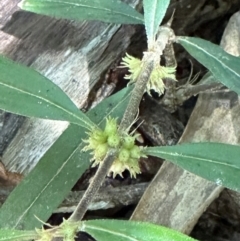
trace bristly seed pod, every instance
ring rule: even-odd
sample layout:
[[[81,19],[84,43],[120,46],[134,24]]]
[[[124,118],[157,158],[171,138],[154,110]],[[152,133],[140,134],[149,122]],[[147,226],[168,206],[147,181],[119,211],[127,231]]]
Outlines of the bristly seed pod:
[[[153,90],[159,94],[160,97],[164,92],[165,86],[163,80],[164,79],[168,79],[168,78],[176,81],[175,72],[176,67],[168,67],[162,66],[157,63],[154,67],[154,68],[151,74],[146,87],[146,91],[150,96],[151,94],[150,90]],[[129,68],[129,72],[130,74],[125,76],[124,78],[130,80],[130,84],[136,82],[139,75],[142,70],[144,65],[142,61],[142,60],[136,58],[127,54],[126,55],[122,60],[121,64],[123,65],[119,67],[125,67]]]
[[[119,161],[125,163],[127,163],[130,157],[130,153],[128,149],[122,148],[119,153],[118,156]]]
[[[127,135],[129,136],[125,136],[123,140],[123,146],[128,149],[130,149],[134,147],[135,143],[135,136],[133,136]]]
[[[108,136],[113,135],[117,133],[117,120],[112,118],[108,118],[107,120],[106,118],[106,127],[105,125],[104,133]]]
[[[102,160],[106,155],[108,151],[108,147],[109,148],[107,144],[105,143],[103,144],[101,144],[97,146],[94,153],[94,157],[96,160],[97,161],[102,161]]]
[[[135,145],[130,151],[130,154],[131,158],[139,159],[141,156],[141,151],[140,147],[139,147]]]
[[[108,174],[110,177],[111,173],[114,179],[117,175],[121,175],[119,176],[123,177],[122,174],[125,170],[126,168],[124,164],[123,166],[123,163],[118,160],[120,159],[116,159],[110,169]]]
[[[89,137],[85,142],[89,144],[82,150],[92,150],[93,158],[92,157],[93,162],[92,166],[96,166],[101,163],[106,155],[110,148],[114,148],[119,150],[118,154],[115,161],[110,169],[109,173],[112,173],[114,178],[118,173],[121,177],[124,171],[127,170],[130,172],[131,177],[136,177],[136,174],[140,173],[140,169],[139,167],[138,160],[141,156],[145,156],[142,152],[141,148],[135,145],[135,140],[138,135],[131,136],[126,133],[122,136],[118,133],[117,126],[117,120],[109,117],[106,121],[106,126],[103,132],[101,129],[94,130],[90,133],[88,133]]]
[[[110,135],[107,140],[108,145],[113,148],[115,148],[119,146],[120,142],[120,138],[118,134],[114,134],[116,135]]]
[[[105,143],[107,141],[107,137],[106,133],[105,133],[101,130],[95,130],[97,131],[93,131],[92,135],[92,139],[96,141],[100,144],[101,143]]]

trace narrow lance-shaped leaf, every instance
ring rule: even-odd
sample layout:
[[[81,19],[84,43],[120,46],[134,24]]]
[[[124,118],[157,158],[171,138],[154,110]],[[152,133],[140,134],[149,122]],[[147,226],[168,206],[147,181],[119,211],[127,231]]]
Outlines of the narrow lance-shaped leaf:
[[[81,151],[86,144],[81,140],[88,138],[86,132],[82,127],[75,125],[70,125],[50,148],[45,154],[35,167],[28,175],[13,191],[0,209],[0,228],[32,229],[36,227],[41,227],[42,223],[35,217],[37,217],[45,223],[52,213],[60,204],[80,177],[89,166],[91,157],[90,153]],[[128,87],[103,101],[96,107],[88,112],[87,116],[91,118],[97,124],[102,128],[105,126],[105,118],[109,116],[114,118],[119,117],[119,122],[125,110],[129,100],[132,87]]]
[[[92,220],[90,221],[85,221],[80,227],[80,231],[86,232],[99,241],[110,241],[114,240],[123,241],[192,241],[196,240],[189,237],[181,233],[165,227],[143,222],[126,221],[118,220]]]
[[[178,42],[195,58],[203,65],[211,71],[215,78],[230,89],[234,91],[240,95],[240,58],[229,54],[222,49],[221,47],[210,42],[199,38],[187,37],[178,37]]]
[[[186,170],[202,177],[219,185],[224,186],[239,192],[240,190],[240,184],[239,180],[240,172],[240,146],[218,143],[189,143],[187,144],[178,145],[174,146],[168,146],[148,147],[145,151],[146,155],[150,155],[166,159],[172,162]]]
[[[38,239],[39,237],[39,236],[36,231],[24,231],[20,230],[4,229],[0,229],[0,241],[18,241],[27,240]]]
[[[36,71],[28,67],[16,63],[0,55],[0,109],[21,115],[38,118],[58,120],[68,121],[89,129],[95,125],[85,114],[81,112],[64,92],[56,85],[51,81]]]
[[[54,17],[80,21],[85,20],[98,20],[111,23],[128,24],[143,24],[143,15],[136,11],[136,10],[125,3],[118,0],[56,0],[22,0],[19,5],[23,10],[25,10]]]
[[[144,17],[145,25],[148,41],[148,48],[151,48],[152,43],[155,41],[156,34],[158,30],[158,28],[162,21],[170,2],[170,0],[145,0],[143,1],[144,13]]]

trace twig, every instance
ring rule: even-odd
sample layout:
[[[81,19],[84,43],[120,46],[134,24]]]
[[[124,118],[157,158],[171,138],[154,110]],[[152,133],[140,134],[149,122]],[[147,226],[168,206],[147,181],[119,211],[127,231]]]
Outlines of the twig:
[[[131,125],[135,118],[140,102],[145,91],[148,80],[154,68],[154,66],[160,62],[160,57],[167,43],[175,38],[173,31],[170,27],[166,26],[160,27],[157,35],[157,39],[152,49],[145,53],[142,61],[143,65],[143,68],[137,80],[134,88],[128,105],[125,112],[122,120],[118,129],[120,134],[126,132]],[[98,191],[104,180],[117,154],[117,150],[111,149],[107,154],[103,162],[99,167],[95,176],[73,214],[69,218],[70,221],[78,221],[82,219],[89,205]]]
[[[107,175],[108,171],[110,168],[115,158],[116,153],[116,149],[111,149],[107,154],[104,160],[100,166],[99,167],[93,179],[85,193],[78,205],[76,209],[70,217],[69,220],[72,221],[80,221],[83,217],[87,210],[89,205],[102,184],[106,175]]]

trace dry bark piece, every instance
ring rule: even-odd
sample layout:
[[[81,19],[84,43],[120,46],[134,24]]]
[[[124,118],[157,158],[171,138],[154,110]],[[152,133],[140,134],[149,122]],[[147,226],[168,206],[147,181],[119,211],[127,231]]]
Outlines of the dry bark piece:
[[[191,236],[199,240],[210,241],[217,241],[228,240],[235,241],[239,240],[240,230],[240,206],[235,201],[236,197],[233,199],[233,192],[225,188],[220,195],[208,208],[203,214],[200,218],[197,224],[191,233]],[[239,198],[240,194],[235,192],[234,194]]]
[[[146,96],[145,97],[140,106],[139,122],[139,129],[143,131],[145,136],[154,144],[161,145],[173,145],[177,143],[179,139],[183,132],[184,128],[183,124],[175,118],[167,111],[155,100],[150,97]]]
[[[124,206],[132,205],[133,204],[137,204],[140,198],[146,189],[148,185],[148,183],[140,183],[138,184],[130,185],[118,187],[104,187],[100,188],[99,193],[95,196],[93,201],[88,208],[88,210],[95,210],[115,208],[120,208]],[[73,212],[79,202],[85,191],[80,191],[78,192],[71,192],[71,193],[63,202],[60,206],[55,212]]]
[[[91,204],[89,205],[88,210],[100,210],[116,208],[117,209],[126,206],[130,205],[137,204],[147,187],[149,183],[139,183],[137,184],[129,185],[117,187],[113,187],[109,186],[100,188],[99,193],[95,197]],[[69,194],[58,208],[53,213],[69,213],[74,211],[77,205],[84,194],[85,191],[74,191]],[[0,189],[0,206],[3,204],[14,187],[15,186],[5,186]],[[1,187],[1,182],[0,185]]]
[[[168,162],[165,162],[144,194],[133,214],[131,219],[151,222],[169,227],[180,231],[187,234],[190,233],[199,218],[213,200],[217,198],[224,188],[213,183],[187,172]],[[239,122],[240,124],[240,105],[237,94],[230,92],[201,94],[198,99],[197,103],[182,137],[179,143],[187,142],[212,141],[234,144],[240,143],[239,137],[240,133]],[[223,37],[227,42],[232,41],[228,46],[234,46],[238,43],[238,39],[232,38],[227,38],[225,34]],[[239,22],[239,12],[232,17],[232,21]],[[222,41],[223,49],[226,45],[226,42]],[[234,54],[239,57],[240,53],[235,51]],[[235,25],[229,25],[228,28]],[[236,31],[235,27],[232,31]]]
[[[15,186],[20,183],[23,178],[23,175],[19,173],[11,172],[7,171],[5,167],[1,161],[0,162],[0,187],[3,189],[10,186],[14,187]]]

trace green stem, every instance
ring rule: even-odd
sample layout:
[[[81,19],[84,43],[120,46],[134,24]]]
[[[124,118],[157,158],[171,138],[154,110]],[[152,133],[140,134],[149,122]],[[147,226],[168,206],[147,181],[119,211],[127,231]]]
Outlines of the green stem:
[[[125,131],[127,131],[134,121],[135,118],[138,111],[139,105],[146,88],[147,83],[152,72],[155,66],[155,65],[160,64],[160,56],[162,55],[163,51],[168,43],[171,42],[168,40],[174,41],[175,37],[173,30],[171,29],[169,24],[169,26],[160,26],[157,34],[157,38],[154,46],[152,46],[152,50],[148,52],[145,52],[142,60],[143,66],[142,70],[143,69],[136,82],[128,105],[121,122],[119,128],[119,132],[121,133]]]
[[[115,149],[111,149],[106,156],[102,163],[99,167],[93,179],[85,193],[72,215],[70,216],[69,221],[73,221],[74,222],[78,221],[82,219],[87,210],[89,205],[98,191],[104,180],[114,160],[116,155],[116,151]]]
[[[102,184],[107,174],[115,159],[117,150],[113,149],[108,152],[108,153],[102,163],[99,167],[93,179],[81,200],[73,213],[68,220],[74,222],[78,221],[82,219],[87,210],[89,205]],[[126,131],[133,121],[134,121],[140,102],[145,90],[147,82],[149,78],[154,66],[154,62],[149,60],[146,62],[144,70],[140,76],[133,90],[129,103],[125,112],[119,128],[119,132]]]
[[[170,28],[164,27],[160,27],[156,43],[156,47],[155,51],[151,52],[145,52],[142,60],[143,66],[142,71],[139,76],[135,84],[130,100],[123,117],[118,130],[120,134],[126,132],[132,124],[138,111],[139,105],[146,88],[147,83],[156,63],[159,64],[159,56],[162,55],[162,52],[166,45],[173,32]],[[117,153],[117,149],[111,149],[107,154],[102,163],[99,167],[92,181],[73,214],[69,218],[70,221],[80,221],[83,217],[87,210],[89,205],[102,184],[108,172],[116,157]]]
[[[132,124],[133,123],[135,118],[138,111],[139,105],[146,88],[147,83],[150,76],[152,72],[154,67],[154,63],[153,59],[149,61],[144,60],[145,59],[147,55],[144,55],[143,62],[144,64],[145,62],[144,67],[142,72],[137,80],[134,88],[131,95],[130,100],[120,124],[119,128],[119,132],[121,133],[129,130],[129,128]]]

